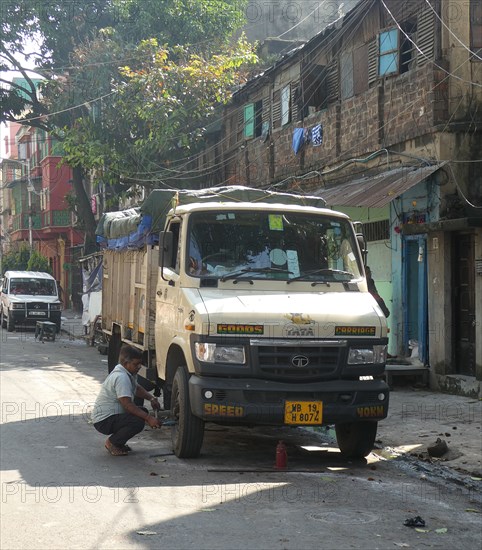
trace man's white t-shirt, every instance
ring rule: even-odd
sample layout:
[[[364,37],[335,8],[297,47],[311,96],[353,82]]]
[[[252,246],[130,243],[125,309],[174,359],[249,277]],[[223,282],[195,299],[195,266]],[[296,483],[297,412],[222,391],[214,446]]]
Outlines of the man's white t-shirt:
[[[94,424],[103,420],[113,415],[126,413],[118,399],[122,397],[130,397],[133,401],[137,387],[137,375],[133,375],[126,370],[120,363],[110,373],[102,384],[101,389],[95,402],[91,417]]]

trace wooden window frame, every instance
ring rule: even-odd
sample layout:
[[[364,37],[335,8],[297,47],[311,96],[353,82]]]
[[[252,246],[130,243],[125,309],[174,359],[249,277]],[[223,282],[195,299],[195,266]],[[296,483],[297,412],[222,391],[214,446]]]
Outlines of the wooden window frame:
[[[388,76],[399,74],[400,60],[400,34],[399,30],[395,27],[382,31],[378,35],[378,76],[381,78]],[[396,33],[396,45],[395,47],[384,49],[382,52],[382,47],[384,47],[382,36],[391,34],[392,33]],[[386,58],[386,57],[390,56],[395,59],[396,63],[394,68],[388,72],[388,69],[382,72],[382,58]],[[391,66],[389,64],[388,68]]]
[[[417,21],[414,19],[407,19],[400,24],[402,30],[396,27],[392,27],[381,31],[378,35],[378,58],[377,77],[381,78],[399,75],[408,72],[412,67],[416,59],[416,50],[414,45],[411,41],[416,33],[417,27]],[[382,52],[382,35],[396,32],[396,48],[387,49]],[[395,55],[396,63],[395,69],[381,73],[381,63],[382,57],[387,57]]]
[[[244,139],[250,139],[262,136],[263,107],[263,100],[261,99],[245,105],[243,110],[244,112],[244,132],[243,130]]]
[[[249,139],[254,137],[255,123],[255,104],[252,102],[245,105],[243,109],[244,113],[244,127],[243,134],[245,139]]]
[[[470,7],[470,49],[476,53],[480,53],[480,50],[482,50],[482,4],[480,0],[471,0]]]
[[[285,126],[291,122],[291,83],[282,88],[280,96],[281,108],[281,127]]]

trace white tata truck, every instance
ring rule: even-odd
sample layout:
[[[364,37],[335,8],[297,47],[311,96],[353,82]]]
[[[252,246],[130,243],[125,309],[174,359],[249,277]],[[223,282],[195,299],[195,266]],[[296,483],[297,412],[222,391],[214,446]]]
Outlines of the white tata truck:
[[[128,343],[145,351],[145,377],[163,390],[164,406],[172,414],[172,445],[177,457],[197,457],[201,451],[205,422],[233,425],[321,426],[334,424],[339,448],[347,456],[364,457],[373,449],[378,421],[388,416],[389,388],[382,379],[387,355],[387,321],[367,289],[363,258],[364,242],[347,215],[324,208],[322,198],[264,191],[236,186],[195,191],[153,191],[140,209],[104,215],[98,227],[98,238],[104,248],[102,325],[109,342],[109,369],[116,364],[121,344]]]

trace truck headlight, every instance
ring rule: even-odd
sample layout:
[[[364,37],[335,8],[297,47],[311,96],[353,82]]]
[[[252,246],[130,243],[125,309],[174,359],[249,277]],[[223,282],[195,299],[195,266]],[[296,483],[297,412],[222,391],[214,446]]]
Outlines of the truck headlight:
[[[245,351],[243,346],[233,346],[221,345],[213,343],[209,343],[195,342],[195,348],[196,358],[200,361],[211,363],[222,363],[245,364],[246,360],[245,355]]]
[[[12,309],[25,309],[25,304],[23,303],[12,303]]]
[[[387,354],[387,345],[375,345],[370,348],[350,348],[348,356],[348,364],[352,365],[361,364],[375,364],[382,363],[386,362]]]
[[[61,310],[61,304],[59,303],[54,303],[50,305],[50,309],[53,311],[57,311]]]

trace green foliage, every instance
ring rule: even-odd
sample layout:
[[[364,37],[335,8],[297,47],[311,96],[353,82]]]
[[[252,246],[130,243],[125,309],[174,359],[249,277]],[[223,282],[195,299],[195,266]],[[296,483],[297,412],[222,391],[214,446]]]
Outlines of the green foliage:
[[[3,275],[6,271],[13,270],[17,270],[24,271],[28,269],[28,265],[30,257],[30,251],[29,247],[25,245],[21,245],[18,249],[13,250],[9,252],[3,256],[2,265]]]
[[[168,47],[159,45],[155,39],[142,41],[136,49],[132,51],[133,63],[124,65],[111,75],[112,96],[102,101],[97,120],[89,115],[78,118],[73,126],[63,128],[64,159],[72,166],[80,165],[95,172],[99,181],[112,185],[118,184],[121,176],[126,183],[126,188],[133,182],[146,180],[145,174],[164,172],[160,162],[165,162],[196,151],[205,142],[206,128],[217,113],[216,107],[230,99],[230,91],[233,85],[242,81],[246,74],[245,68],[258,61],[252,46],[242,37],[222,53],[201,55],[184,46]],[[106,56],[115,45],[108,40],[102,43]],[[98,52],[98,44],[93,46],[93,51]],[[83,59],[89,53],[82,52]]]
[[[249,0],[98,0],[91,2],[18,0],[2,3],[0,58],[0,70],[18,70],[26,84],[19,88],[0,78],[0,122],[34,118],[30,124],[52,132],[61,141],[66,163],[74,168],[74,187],[78,200],[75,205],[79,218],[86,220],[85,231],[92,234],[94,221],[89,202],[82,185],[82,174],[89,172],[117,199],[134,183],[155,187],[164,173],[172,173],[168,167],[173,160],[190,156],[204,144],[206,129],[213,120],[219,106],[228,99],[232,86],[243,82],[245,66],[257,61],[252,48],[243,37],[237,41],[232,38],[244,23],[244,10]],[[18,61],[25,52],[25,39],[35,39],[38,45],[30,57],[35,60],[43,79],[40,91]]]
[[[49,263],[48,259],[42,255],[37,251],[33,251],[29,258],[27,266],[27,270],[31,271],[35,271],[46,272],[52,274],[52,270]]]

